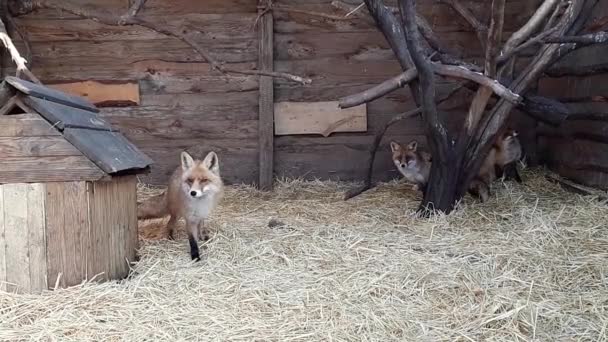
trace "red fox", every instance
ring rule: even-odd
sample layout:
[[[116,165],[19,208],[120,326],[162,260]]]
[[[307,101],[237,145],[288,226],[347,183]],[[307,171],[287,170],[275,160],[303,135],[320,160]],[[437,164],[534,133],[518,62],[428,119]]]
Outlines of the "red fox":
[[[195,160],[186,152],[181,152],[181,166],[176,169],[170,179],[167,191],[162,194],[155,196],[140,204],[137,213],[138,219],[160,218],[170,215],[165,231],[167,238],[173,239],[175,224],[179,218],[185,218],[186,226],[190,247],[190,253],[193,260],[200,260],[199,250],[197,240],[201,239],[205,241],[209,240],[208,232],[204,225],[204,221],[217,206],[223,195],[224,187],[219,170],[219,160],[215,152],[209,152],[203,161]]]
[[[391,141],[390,145],[392,152],[392,159],[397,168],[404,178],[414,184],[413,188],[415,191],[421,189],[423,193],[430,174],[431,162],[431,155],[426,152],[418,150],[418,144],[416,140],[412,140],[406,147],[397,142]]]
[[[517,137],[517,132],[510,129],[500,136],[488,154],[481,167],[479,173],[471,183],[469,187],[469,192],[484,202],[490,197],[490,183],[497,178],[496,173],[504,171],[506,176],[509,171],[509,176],[513,177],[519,182],[521,182],[515,163],[521,156],[521,146]],[[393,140],[390,145],[393,155],[393,161],[404,178],[409,181],[415,183],[414,190],[420,189],[424,192],[429,176],[432,162],[432,158],[430,154],[418,150],[418,143],[414,140],[405,147]]]

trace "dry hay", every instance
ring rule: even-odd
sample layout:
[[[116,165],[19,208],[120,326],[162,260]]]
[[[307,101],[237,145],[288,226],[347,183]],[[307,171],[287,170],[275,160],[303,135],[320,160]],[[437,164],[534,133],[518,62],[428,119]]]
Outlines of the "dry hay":
[[[190,262],[186,240],[143,242],[142,258],[126,281],[100,284],[90,283],[41,295],[0,294],[0,340],[26,340],[111,341],[120,340],[305,341],[606,341],[608,328],[608,206],[593,199],[571,194],[544,180],[540,173],[525,172],[526,186],[497,183],[492,201],[480,205],[467,198],[461,208],[451,215],[425,220],[411,216],[419,200],[406,184],[389,183],[348,202],[342,201],[342,194],[352,183],[282,181],[275,193],[265,194],[244,186],[229,188],[221,209],[212,222],[215,234],[200,264]],[[153,235],[159,222],[143,225],[142,233]],[[142,187],[142,194],[156,192]]]

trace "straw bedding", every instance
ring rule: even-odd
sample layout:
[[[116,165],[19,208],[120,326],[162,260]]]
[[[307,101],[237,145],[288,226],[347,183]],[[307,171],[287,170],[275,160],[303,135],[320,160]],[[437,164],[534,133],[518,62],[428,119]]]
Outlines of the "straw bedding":
[[[326,182],[282,181],[274,193],[266,194],[245,186],[229,187],[221,207],[210,223],[214,236],[208,244],[202,263],[190,262],[186,240],[169,241],[156,239],[161,221],[141,222],[142,259],[133,266],[132,275],[124,281],[99,284],[91,283],[38,295],[0,294],[0,340],[129,341],[157,340],[170,341],[200,340],[223,341],[606,341],[608,332],[608,206],[593,199],[571,194],[544,180],[540,172],[524,172],[525,186],[497,183],[492,201],[482,205],[467,198],[453,215],[423,219],[412,216],[419,200],[406,184],[393,181],[347,202],[342,201],[343,192],[353,184]],[[146,197],[159,191],[142,186],[140,195]]]

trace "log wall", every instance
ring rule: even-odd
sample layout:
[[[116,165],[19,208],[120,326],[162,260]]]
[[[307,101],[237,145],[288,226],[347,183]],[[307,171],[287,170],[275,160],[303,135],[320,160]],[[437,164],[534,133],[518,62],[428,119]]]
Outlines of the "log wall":
[[[547,77],[541,80],[539,87],[542,94],[557,98],[564,102],[573,110],[574,114],[558,129],[539,124],[537,132],[538,142],[538,153],[542,162],[546,164],[553,170],[564,176],[582,184],[608,190],[608,72],[608,45],[597,45],[579,49],[566,57],[558,63],[554,77]],[[592,27],[594,23],[600,22],[608,16],[608,2],[600,2],[589,23],[588,27]],[[579,76],[563,76],[559,74],[565,72],[572,73],[574,66],[578,69],[585,68],[603,70],[592,74],[583,74]]]
[[[212,148],[220,155],[222,172],[227,182],[258,182],[259,101],[258,80],[256,76],[222,76],[209,72],[209,65],[187,45],[179,40],[136,26],[109,26],[54,10],[42,10],[17,19],[30,40],[33,54],[33,71],[46,83],[83,81],[112,82],[137,82],[140,90],[139,104],[131,107],[105,107],[102,113],[131,140],[155,161],[151,174],[141,178],[145,182],[164,183],[178,163],[180,150],[187,150],[200,158]],[[274,69],[312,78],[312,85],[302,86],[280,80],[274,80],[274,101],[318,102],[335,100],[371,87],[399,73],[400,69],[384,38],[370,19],[329,20],[306,14],[274,11]],[[368,150],[375,131],[395,114],[414,108],[408,88],[393,93],[368,105],[368,131],[361,133],[335,133],[328,137],[314,136],[279,136],[274,139],[274,171],[276,176],[360,180],[365,173]],[[149,0],[139,15],[190,31],[191,37],[210,50],[213,56],[237,68],[252,68],[258,64],[258,38],[254,23],[258,12],[256,0]],[[468,24],[445,4],[420,2],[421,10],[446,46],[457,55],[474,58],[482,55],[476,36]],[[398,175],[390,160],[388,144],[392,138],[404,143],[417,138],[424,144],[422,120],[414,117],[390,128],[377,158],[376,175],[381,180]],[[506,35],[525,21],[538,1],[516,0],[508,2]],[[470,93],[462,90],[440,108],[452,126],[458,124],[468,104]],[[276,4],[303,10],[340,14],[330,0],[275,0]],[[129,5],[129,0],[86,0],[79,3],[123,15]],[[471,0],[466,3],[479,18],[488,11],[491,1]],[[456,84],[439,79],[439,95],[449,92]]]

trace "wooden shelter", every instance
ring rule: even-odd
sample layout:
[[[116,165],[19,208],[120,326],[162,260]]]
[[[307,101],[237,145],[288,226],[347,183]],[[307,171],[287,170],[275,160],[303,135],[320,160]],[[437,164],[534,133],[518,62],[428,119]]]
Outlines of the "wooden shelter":
[[[30,292],[51,288],[75,285],[91,279],[117,279],[125,277],[129,270],[129,263],[135,260],[138,243],[136,209],[136,174],[148,171],[152,161],[98,115],[96,107],[84,99],[13,77],[6,77],[0,89],[0,124],[3,128],[0,133],[0,288]]]

